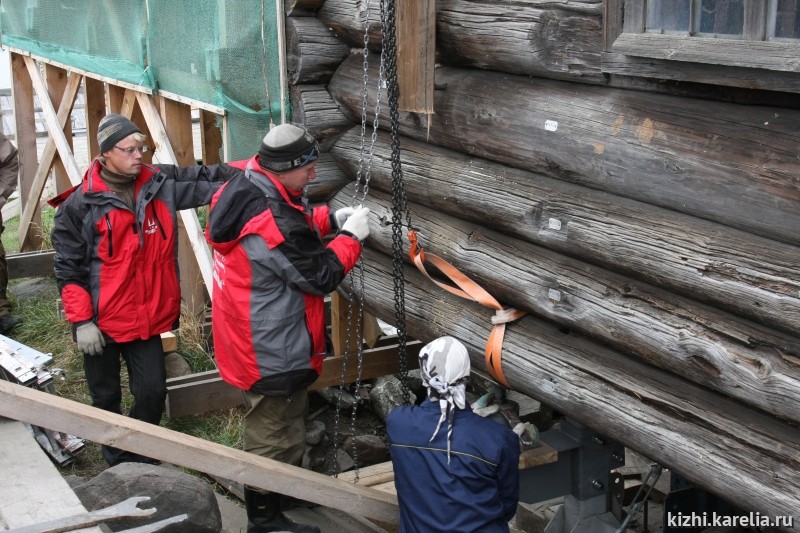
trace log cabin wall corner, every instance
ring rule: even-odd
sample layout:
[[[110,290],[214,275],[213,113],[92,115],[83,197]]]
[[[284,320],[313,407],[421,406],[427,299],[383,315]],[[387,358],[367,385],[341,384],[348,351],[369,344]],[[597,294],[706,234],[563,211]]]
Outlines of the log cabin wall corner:
[[[433,115],[400,112],[401,156],[411,215],[426,248],[449,259],[503,302],[531,313],[508,328],[504,361],[511,386],[608,435],[746,509],[800,517],[800,435],[796,407],[800,392],[800,217],[800,113],[794,67],[779,54],[799,46],[791,40],[733,45],[774,55],[754,66],[745,54],[740,65],[718,55],[720,39],[711,43],[702,35],[652,37],[643,3],[623,0],[571,0],[567,2],[492,0],[437,0],[436,5],[436,71]],[[391,179],[388,105],[381,105],[380,130],[370,144],[381,47],[380,13],[360,0],[321,0],[287,8],[287,24],[307,36],[289,40],[288,53],[300,71],[291,73],[294,116],[319,136],[325,152],[325,174],[336,175],[336,185],[351,182],[363,167],[363,142],[372,152],[369,205],[380,219],[389,215]],[[483,368],[482,350],[488,330],[488,310],[452,299],[409,272],[406,281],[408,331],[423,342],[441,334],[459,334],[473,351],[475,367]],[[366,309],[380,317],[392,321],[389,227],[373,227],[368,245]],[[744,36],[764,38],[754,28],[773,19],[746,1]],[[362,132],[365,35],[368,55],[367,139]],[[347,205],[354,194],[350,184],[331,199],[334,206]],[[681,50],[678,62],[652,44],[653,39]],[[762,447],[766,436],[781,443],[781,452]],[[764,466],[780,455],[786,466]]]

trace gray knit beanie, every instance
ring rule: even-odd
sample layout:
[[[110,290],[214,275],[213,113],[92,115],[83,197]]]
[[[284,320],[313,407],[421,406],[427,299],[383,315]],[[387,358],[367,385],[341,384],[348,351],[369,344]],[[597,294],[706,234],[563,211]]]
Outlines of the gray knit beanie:
[[[115,113],[110,113],[101,119],[98,126],[97,138],[101,154],[112,148],[120,141],[135,133],[141,133],[141,130],[131,121],[122,115]]]
[[[259,165],[266,170],[278,173],[284,173],[304,166],[318,159],[320,151],[318,142],[301,126],[294,124],[282,124],[272,128],[264,138],[258,153]]]

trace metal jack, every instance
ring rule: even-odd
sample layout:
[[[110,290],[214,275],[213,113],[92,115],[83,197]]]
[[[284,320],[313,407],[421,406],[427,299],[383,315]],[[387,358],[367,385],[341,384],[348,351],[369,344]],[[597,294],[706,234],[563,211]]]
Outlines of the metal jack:
[[[559,428],[541,433],[541,441],[556,449],[559,453],[558,461],[521,471],[520,501],[527,503],[540,502],[564,495],[564,502],[545,529],[545,533],[615,533],[621,524],[610,510],[612,489],[611,470],[624,464],[624,446],[611,442],[574,420],[565,417]]]

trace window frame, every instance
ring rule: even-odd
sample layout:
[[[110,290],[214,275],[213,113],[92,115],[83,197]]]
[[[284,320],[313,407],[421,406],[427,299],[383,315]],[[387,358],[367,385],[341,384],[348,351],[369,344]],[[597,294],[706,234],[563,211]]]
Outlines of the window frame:
[[[605,50],[601,67],[604,73],[646,77],[659,77],[725,85],[795,92],[800,92],[800,41],[768,40],[766,25],[770,17],[767,0],[745,0],[744,26],[742,39],[726,39],[673,34],[645,33],[646,9],[643,0],[605,0]]]

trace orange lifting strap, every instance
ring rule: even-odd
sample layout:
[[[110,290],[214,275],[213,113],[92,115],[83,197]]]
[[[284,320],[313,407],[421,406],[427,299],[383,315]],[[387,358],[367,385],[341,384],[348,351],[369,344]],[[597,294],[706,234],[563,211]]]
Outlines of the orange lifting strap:
[[[491,320],[494,326],[487,341],[485,352],[487,369],[494,379],[510,389],[502,369],[502,346],[506,323],[511,322],[525,316],[526,312],[508,307],[504,307],[492,296],[475,282],[462,273],[448,262],[433,254],[426,254],[418,242],[415,230],[409,230],[408,237],[410,244],[410,258],[419,271],[441,288],[457,296],[474,301],[495,310],[495,314]],[[458,286],[458,288],[442,283],[430,276],[425,267],[424,262],[432,264]]]

